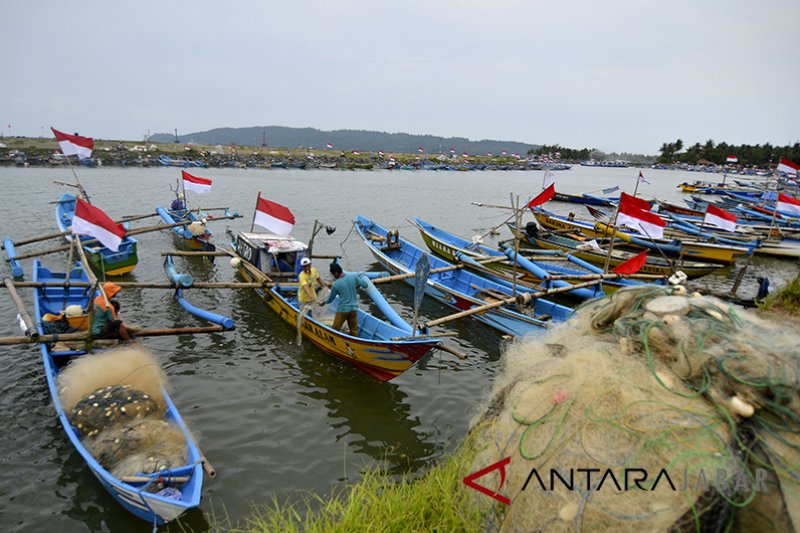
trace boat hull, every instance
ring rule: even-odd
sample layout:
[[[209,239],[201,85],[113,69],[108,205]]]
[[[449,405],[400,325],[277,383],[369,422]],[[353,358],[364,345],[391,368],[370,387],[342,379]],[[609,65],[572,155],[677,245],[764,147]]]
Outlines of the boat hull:
[[[179,427],[186,442],[187,465],[170,469],[169,476],[189,478],[186,482],[178,487],[180,491],[180,500],[145,491],[142,486],[127,483],[115,477],[96,460],[82,443],[78,433],[69,421],[67,414],[60,402],[57,374],[71,359],[81,357],[87,353],[82,350],[57,350],[43,343],[40,348],[47,384],[56,413],[67,437],[104,489],[125,509],[149,524],[162,525],[177,518],[189,509],[199,506],[203,482],[202,455],[192,436],[165,390],[163,394],[167,409],[164,420]],[[64,288],[60,287],[35,288],[34,308],[39,332],[43,333],[41,318],[45,313],[57,311],[65,302],[69,305],[76,304],[85,307],[89,304],[89,297],[83,287]],[[39,282],[64,282],[68,277],[64,274],[52,273],[35,261],[33,280]],[[88,282],[88,278],[81,270],[75,269],[69,276],[70,281]]]
[[[323,351],[355,366],[380,381],[388,381],[407,371],[439,344],[440,340],[427,337],[420,337],[416,339],[399,339],[403,334],[399,330],[397,340],[372,340],[347,334],[317,320],[311,316],[304,316],[301,330],[302,336]],[[299,312],[293,299],[287,298],[278,287],[267,290],[256,289],[257,294],[277,315],[290,325],[296,326]],[[240,266],[239,273],[245,280],[256,281],[248,270]],[[359,326],[364,327],[367,319],[365,311],[359,311]]]

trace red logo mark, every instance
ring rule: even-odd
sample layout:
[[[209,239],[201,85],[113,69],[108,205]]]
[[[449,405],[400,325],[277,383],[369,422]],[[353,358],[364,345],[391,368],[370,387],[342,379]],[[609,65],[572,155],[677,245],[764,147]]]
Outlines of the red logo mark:
[[[506,477],[505,466],[510,463],[511,457],[507,457],[468,476],[463,479],[464,484],[506,505],[510,505],[510,498],[498,493],[503,487]],[[479,478],[499,468],[501,478],[499,486],[495,492],[475,482],[475,479]]]

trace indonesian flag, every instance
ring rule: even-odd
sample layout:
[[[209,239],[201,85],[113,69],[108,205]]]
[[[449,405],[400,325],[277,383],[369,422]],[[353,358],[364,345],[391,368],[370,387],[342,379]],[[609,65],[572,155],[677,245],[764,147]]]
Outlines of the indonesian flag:
[[[418,148],[418,152],[421,153],[422,153],[424,152],[423,148],[419,147],[421,148]]]
[[[659,216],[647,210],[642,209],[642,203],[647,204],[644,200],[638,199],[624,193],[621,195],[617,217],[617,224],[624,225],[652,238],[663,238],[663,230],[667,223]]]
[[[702,223],[717,227],[726,231],[734,232],[736,228],[736,222],[737,218],[734,214],[727,212],[711,204],[708,204],[705,215]]]
[[[328,149],[332,149],[333,148],[333,144],[331,143],[327,143],[326,146]]]
[[[280,204],[268,200],[261,197],[259,191],[254,219],[254,223],[281,236],[289,235],[295,222],[294,216],[288,208]]]
[[[777,209],[780,211],[792,214],[793,215],[800,215],[800,200],[790,196],[779,193],[777,201]]]
[[[650,203],[642,199],[628,194],[622,191],[620,198],[620,202],[624,201],[629,204],[633,205],[644,211],[650,211],[651,207]]]
[[[738,161],[738,157],[734,155],[730,155],[726,157],[726,162],[731,163],[737,163]]]
[[[543,182],[543,188],[550,187],[548,186],[554,185],[554,174],[550,170],[546,170]]]
[[[784,173],[788,176],[793,177],[798,177],[798,170],[800,170],[800,166],[787,159],[782,157],[778,165],[777,170]]]
[[[354,155],[360,155],[360,152],[356,150],[353,150],[352,153]]]
[[[190,191],[200,194],[211,193],[212,180],[206,178],[194,176],[185,171],[182,171],[183,185],[184,189]]]
[[[77,155],[80,160],[90,158],[93,150],[93,139],[76,135],[71,135],[58,131],[51,127],[51,129],[54,134],[62,152],[65,155]]]
[[[381,157],[385,155],[385,153],[381,150],[378,151],[379,156],[381,156]]]
[[[640,170],[638,178],[638,181],[641,182],[649,184],[651,183],[647,181],[643,175],[642,171]]]
[[[646,264],[647,256],[647,252],[646,250],[642,252],[618,265],[612,270],[615,273],[624,275],[635,274]]]
[[[453,148],[451,148],[450,151],[451,154],[455,154],[456,152],[457,151]]]
[[[106,247],[113,251],[118,251],[119,246],[126,234],[125,228],[120,224],[115,223],[108,215],[98,208],[86,202],[79,198],[76,198],[76,206],[71,227],[72,234],[79,235],[84,235],[93,237]]]
[[[529,202],[526,206],[528,208],[532,208],[543,204],[553,198],[555,194],[554,184],[552,184],[544,190],[538,195]]]

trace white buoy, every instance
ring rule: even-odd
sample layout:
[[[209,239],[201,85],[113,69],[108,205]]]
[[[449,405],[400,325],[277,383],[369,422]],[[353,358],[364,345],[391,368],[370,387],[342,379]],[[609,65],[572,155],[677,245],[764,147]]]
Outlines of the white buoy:
[[[235,258],[231,258],[230,263],[231,267],[238,269],[241,264],[241,259],[234,257]]]
[[[735,413],[743,417],[748,418],[754,415],[755,409],[753,405],[743,400],[737,395],[731,398],[728,403],[730,410]]]

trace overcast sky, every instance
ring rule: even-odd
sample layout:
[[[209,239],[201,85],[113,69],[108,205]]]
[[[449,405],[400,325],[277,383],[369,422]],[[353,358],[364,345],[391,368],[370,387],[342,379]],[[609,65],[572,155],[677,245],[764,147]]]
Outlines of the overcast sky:
[[[50,136],[49,127],[98,138],[140,140],[149,133],[190,133],[220,127],[277,126],[372,130],[595,148],[608,152],[657,153],[662,143],[680,138],[687,145],[712,139],[716,142],[784,145],[800,141],[800,33],[800,0],[657,1],[580,0],[426,0],[368,0],[88,1],[6,0],[0,13],[0,38],[4,49],[0,87],[0,122],[5,135]]]

